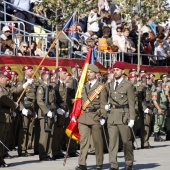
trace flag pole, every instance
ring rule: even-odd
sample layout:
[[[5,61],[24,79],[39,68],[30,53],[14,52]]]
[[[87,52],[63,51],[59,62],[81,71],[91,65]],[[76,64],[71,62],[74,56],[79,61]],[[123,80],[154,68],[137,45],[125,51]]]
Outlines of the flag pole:
[[[60,35],[62,31],[60,31],[57,35],[54,41],[53,42],[45,55],[36,69],[32,76],[32,80],[33,79],[35,75],[44,61],[45,59],[48,55],[50,51],[54,46]],[[26,90],[28,87],[28,85],[27,85],[22,92],[17,101],[18,104],[24,94]]]

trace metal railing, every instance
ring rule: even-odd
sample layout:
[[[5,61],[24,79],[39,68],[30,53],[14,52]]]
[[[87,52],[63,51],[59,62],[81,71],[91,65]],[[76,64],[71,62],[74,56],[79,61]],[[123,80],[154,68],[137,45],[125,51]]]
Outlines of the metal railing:
[[[0,13],[3,13],[4,15],[4,21],[8,20],[7,19],[7,16],[14,17],[19,21],[21,21],[28,24],[32,26],[34,26],[36,25],[32,23],[24,20],[22,19],[7,13],[6,8],[7,10],[7,5],[12,6],[14,8],[16,8],[22,11],[24,11],[32,15],[45,20],[47,21],[48,19],[44,17],[40,16],[37,16],[37,14],[33,12],[25,10],[18,8],[11,3],[7,2],[8,1],[3,1],[4,7],[4,11],[0,11]],[[52,29],[50,30],[48,30],[40,26],[39,27],[46,32],[49,33],[53,32],[53,24],[51,27]],[[29,34],[27,31],[26,34]],[[38,26],[37,24],[36,26]]]

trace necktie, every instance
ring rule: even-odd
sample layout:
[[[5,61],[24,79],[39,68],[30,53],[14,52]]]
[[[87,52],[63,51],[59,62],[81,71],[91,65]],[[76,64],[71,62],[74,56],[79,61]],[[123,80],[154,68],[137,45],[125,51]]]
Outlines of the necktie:
[[[119,82],[117,81],[115,86],[115,90],[116,90],[119,84]]]
[[[93,84],[89,83],[89,89],[91,89],[91,85]]]

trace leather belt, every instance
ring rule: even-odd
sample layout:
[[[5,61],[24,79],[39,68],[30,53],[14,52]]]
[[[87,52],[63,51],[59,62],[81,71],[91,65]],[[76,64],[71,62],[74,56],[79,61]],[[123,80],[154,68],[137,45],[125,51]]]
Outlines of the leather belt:
[[[123,105],[113,105],[111,106],[115,109],[122,109],[129,108],[129,105],[127,104]]]
[[[88,108],[84,111],[89,112],[96,112],[98,110],[96,109],[90,109]]]
[[[25,96],[24,101],[34,102],[34,99],[31,99],[26,97]]]

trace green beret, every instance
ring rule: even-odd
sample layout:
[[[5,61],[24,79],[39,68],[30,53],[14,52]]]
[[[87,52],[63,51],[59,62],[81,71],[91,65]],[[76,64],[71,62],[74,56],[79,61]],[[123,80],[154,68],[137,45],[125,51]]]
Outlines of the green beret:
[[[94,71],[92,72],[98,73],[99,72],[99,68],[95,65],[93,64],[89,64],[88,69],[89,70]]]

